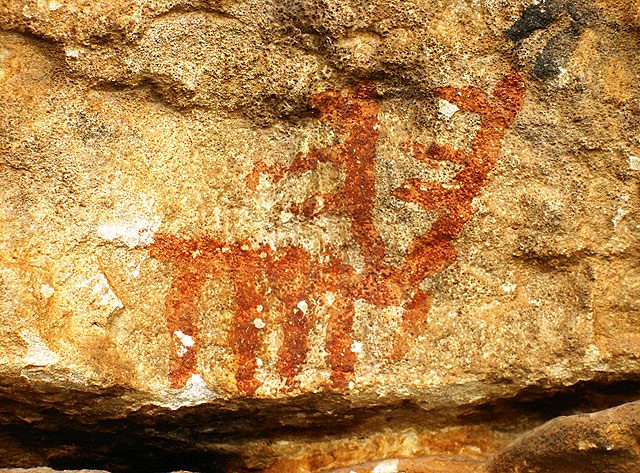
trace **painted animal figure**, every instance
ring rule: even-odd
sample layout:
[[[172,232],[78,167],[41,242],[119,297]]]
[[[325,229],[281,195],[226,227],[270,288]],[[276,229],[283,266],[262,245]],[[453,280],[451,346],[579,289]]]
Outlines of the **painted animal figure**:
[[[256,352],[262,342],[260,329],[255,323],[260,311],[268,308],[280,314],[283,338],[278,354],[277,371],[284,380],[284,391],[293,389],[308,349],[308,338],[317,304],[322,304],[329,314],[326,340],[327,364],[331,371],[328,389],[344,391],[354,379],[356,356],[351,350],[355,300],[361,299],[380,307],[396,306],[403,308],[403,319],[389,359],[397,361],[405,355],[410,340],[424,331],[432,297],[418,287],[424,279],[443,270],[455,261],[457,254],[453,243],[473,214],[472,200],[479,195],[496,163],[504,136],[523,104],[524,85],[520,75],[513,73],[505,76],[496,86],[492,98],[476,87],[443,87],[435,90],[436,94],[465,111],[478,114],[482,122],[469,150],[455,150],[449,146],[409,144],[407,148],[416,159],[434,167],[441,161],[451,161],[464,165],[449,182],[434,182],[408,179],[392,194],[399,200],[413,203],[438,214],[429,231],[415,237],[409,245],[405,260],[399,267],[385,263],[386,248],[373,219],[377,191],[375,165],[379,123],[379,101],[374,83],[363,83],[344,94],[333,90],[311,96],[309,105],[318,110],[320,120],[335,128],[341,138],[334,145],[297,155],[288,167],[269,166],[260,161],[246,179],[247,186],[254,190],[263,174],[276,181],[313,169],[320,163],[331,163],[344,171],[345,180],[330,194],[318,195],[290,208],[293,212],[311,219],[323,213],[337,213],[349,218],[351,232],[364,260],[364,269],[358,272],[341,258],[336,248],[325,247],[319,257],[313,257],[303,248],[293,246],[273,250],[267,244],[251,249],[246,242],[228,243],[208,237],[186,240],[159,234],[149,249],[152,256],[174,266],[174,278],[166,303],[166,317],[172,344],[170,379],[173,387],[182,387],[197,368],[198,321],[197,304],[205,282],[216,275],[231,274],[235,290],[234,322],[229,334],[229,343],[237,358],[235,378],[239,392],[248,396],[255,395],[261,384],[255,377],[257,366]],[[195,349],[185,351],[183,340],[187,334]]]

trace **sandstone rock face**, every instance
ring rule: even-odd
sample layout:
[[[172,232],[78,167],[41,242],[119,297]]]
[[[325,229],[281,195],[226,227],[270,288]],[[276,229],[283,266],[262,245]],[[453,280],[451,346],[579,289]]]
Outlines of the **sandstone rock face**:
[[[632,400],[640,370],[640,65],[638,61],[640,6],[636,1],[545,1],[256,0],[4,1],[0,7],[0,408],[2,466],[154,470],[251,468],[272,471],[316,471],[394,458],[417,459],[434,471],[475,471],[520,434],[550,418],[544,408],[506,408],[511,398],[528,402],[578,386],[624,383],[614,402]],[[523,446],[502,453],[494,468],[519,468]],[[174,463],[157,466],[151,460],[171,451],[186,453]],[[136,455],[141,441],[150,449]]]
[[[637,471],[640,464],[640,402],[634,402],[609,410],[591,414],[558,418],[534,430],[509,446],[493,459],[488,469],[491,472],[529,471],[534,472],[602,472],[606,471],[627,472]]]
[[[44,468],[30,468],[26,469],[18,468],[9,468],[0,470],[4,473],[54,473],[57,471],[50,468],[42,467]],[[66,470],[58,473],[73,473],[74,471],[78,473],[105,473],[97,470]]]

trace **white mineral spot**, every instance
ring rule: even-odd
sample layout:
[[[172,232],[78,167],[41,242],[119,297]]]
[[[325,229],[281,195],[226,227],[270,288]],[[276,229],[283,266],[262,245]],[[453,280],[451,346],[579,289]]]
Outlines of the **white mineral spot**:
[[[582,450],[583,451],[597,448],[597,445],[592,442],[584,441],[585,440],[581,440],[577,442],[577,444],[578,450]]]
[[[150,219],[142,218],[138,220],[128,222],[104,224],[98,226],[97,232],[100,237],[108,241],[112,241],[119,240],[131,249],[140,246],[147,246],[153,242],[153,236],[160,226],[161,222],[159,217],[154,217]]]
[[[50,0],[48,3],[49,10],[54,11],[62,7],[62,4],[58,2],[55,0]]]
[[[24,339],[28,346],[27,352],[24,359],[27,364],[37,366],[45,366],[54,364],[58,362],[59,358],[54,352],[50,350],[38,335],[34,333],[29,329],[24,328],[19,331],[19,335]]]
[[[539,307],[541,306],[541,302],[539,300],[535,299],[529,299],[528,302],[529,304],[534,306]]]
[[[190,336],[186,334],[185,334],[180,330],[176,330],[178,331],[174,331],[174,335],[180,340],[181,344],[185,347],[190,347],[194,345],[195,345],[195,343],[194,339]]]
[[[195,405],[205,402],[215,395],[208,386],[200,374],[193,374],[186,383],[181,393],[177,396],[178,406]]]
[[[627,215],[628,211],[624,209],[618,208],[615,215],[611,220],[614,228],[614,230],[626,215]]]
[[[98,226],[97,232],[100,237],[108,241],[113,241],[118,240],[130,248],[149,245],[154,241],[153,237],[155,233],[159,228],[161,224],[161,218],[155,212],[156,203],[154,198],[143,193],[139,195],[140,202],[133,213],[128,215],[121,215],[119,219],[105,222]]]
[[[350,348],[350,351],[354,353],[358,353],[362,352],[362,348],[363,346],[361,342],[359,341],[353,341],[353,342]]]
[[[265,190],[271,187],[271,183],[268,175],[264,174],[265,173],[260,173],[257,186],[256,185],[256,190],[260,191],[261,190]]]
[[[181,345],[177,350],[177,354],[181,359],[188,351],[188,349],[184,346]]]
[[[31,13],[30,8],[28,4],[25,4],[22,9],[22,14],[25,18],[29,19],[32,18],[33,15]]]
[[[324,299],[327,306],[332,306],[335,301],[336,297],[336,293],[327,291],[329,292],[327,292],[324,293]]]
[[[129,266],[133,268],[130,274],[131,274],[133,278],[138,278],[140,274],[140,269],[141,265],[139,262],[136,266],[135,263],[131,263]]]
[[[482,449],[476,446],[467,446],[462,449],[466,452],[470,452],[476,455],[481,455],[482,453]]]
[[[72,58],[77,59],[80,55],[81,50],[74,48],[66,48],[65,51],[66,56]]]
[[[264,308],[263,309],[263,305],[259,305],[256,307],[256,311],[260,313],[262,312]]]
[[[261,329],[265,327],[266,325],[266,323],[260,318],[255,318],[253,322],[254,326],[258,329]]]
[[[256,363],[258,367],[262,367],[264,363],[262,359],[260,358],[256,358]]]
[[[355,383],[353,381],[349,381],[349,382],[348,386],[349,390],[353,390],[355,386]]]
[[[450,119],[458,110],[459,112],[459,107],[441,98],[439,101],[438,109],[441,114]]]
[[[458,315],[457,311],[453,310],[447,313],[448,317],[453,318],[457,316]]]
[[[569,379],[572,375],[571,370],[559,363],[549,366],[548,366],[546,370],[550,376],[558,380],[565,379]]]
[[[280,213],[280,219],[282,223],[286,223],[290,221],[294,216],[294,213],[284,211]]]
[[[297,306],[305,315],[308,309],[308,305],[306,301],[307,300],[302,300],[298,302]]]
[[[399,460],[395,459],[390,460],[385,460],[377,464],[372,471],[372,473],[397,473],[398,471]]]
[[[195,374],[190,377],[185,386],[187,388],[207,388],[208,391],[208,386],[200,374]]]
[[[109,283],[104,274],[101,272],[78,284],[78,287],[92,287],[91,296],[93,296],[93,303],[105,308],[110,312],[125,307],[113,291]]]
[[[628,159],[629,163],[628,168],[630,170],[636,171],[640,170],[640,157],[632,155],[630,155]]]
[[[42,296],[46,299],[50,298],[54,293],[56,291],[50,285],[45,283],[41,285],[40,290]]]
[[[585,351],[584,357],[583,357],[585,362],[592,363],[598,362],[600,359],[600,352],[599,348],[595,345],[591,344]]]
[[[516,291],[517,285],[513,283],[508,282],[501,285],[501,289],[506,293],[512,293]]]

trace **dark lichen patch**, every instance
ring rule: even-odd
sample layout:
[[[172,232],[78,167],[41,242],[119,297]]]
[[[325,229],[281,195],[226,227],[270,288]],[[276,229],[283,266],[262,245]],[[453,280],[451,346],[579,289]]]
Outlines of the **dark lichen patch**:
[[[533,3],[527,7],[525,9],[520,17],[510,28],[506,30],[504,34],[506,38],[515,42],[525,39],[532,35],[534,31],[541,29],[545,29],[558,17],[564,6],[562,1],[543,1],[538,3]]]
[[[535,77],[541,80],[546,80],[558,76],[574,51],[588,18],[592,17],[592,12],[580,3],[574,2],[550,1],[543,1],[529,5],[518,19],[503,33],[506,38],[516,43],[518,48],[526,48],[524,40],[531,37],[535,31],[551,29],[550,35],[546,40],[541,52],[535,56],[532,72]],[[558,27],[563,24],[567,25],[558,31],[552,32],[557,28],[549,28],[554,24]]]
[[[550,37],[542,51],[536,58],[535,64],[533,68],[533,72],[536,77],[544,80],[559,75],[575,49],[578,40],[581,34],[581,29],[577,24],[573,23],[569,27]]]

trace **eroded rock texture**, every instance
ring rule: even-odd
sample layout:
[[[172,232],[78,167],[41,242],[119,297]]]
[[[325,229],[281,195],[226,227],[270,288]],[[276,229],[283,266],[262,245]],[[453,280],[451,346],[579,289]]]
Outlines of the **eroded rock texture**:
[[[488,470],[492,472],[528,471],[535,472],[602,472],[606,471],[629,472],[637,471],[640,464],[640,402],[634,402],[615,408],[591,414],[585,414],[555,419],[529,433],[509,446],[492,460]]]
[[[592,411],[636,399],[640,369],[640,81],[640,4],[633,0],[612,1],[230,0],[140,0],[134,1],[4,0],[0,7],[0,262],[0,466],[110,469],[114,471],[224,470],[311,471],[341,467],[386,472],[383,459],[423,471],[532,471],[560,451],[545,443],[566,431],[541,430],[502,450],[524,432],[558,415]],[[639,426],[628,424],[630,440]]]

